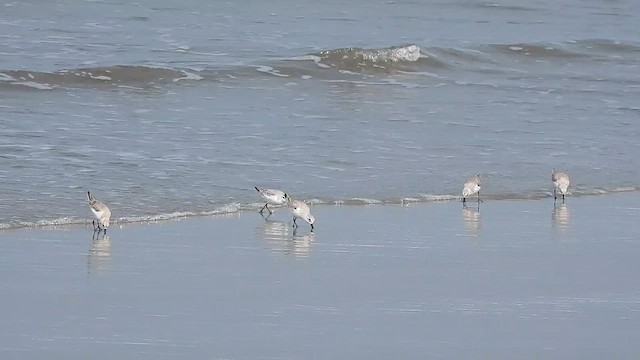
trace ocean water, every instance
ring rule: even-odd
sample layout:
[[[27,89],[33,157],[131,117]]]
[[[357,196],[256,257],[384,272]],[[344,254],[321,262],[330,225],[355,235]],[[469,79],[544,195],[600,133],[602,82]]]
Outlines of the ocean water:
[[[483,196],[490,198],[537,198],[551,196],[550,174],[553,167],[567,171],[572,179],[571,196],[640,190],[637,170],[640,166],[640,42],[637,37],[640,3],[633,1],[530,1],[351,2],[239,1],[231,2],[171,1],[52,1],[0,2],[0,228],[87,222],[90,216],[85,199],[87,189],[110,206],[116,222],[232,212],[260,206],[254,186],[281,188],[293,196],[318,203],[393,203],[457,198],[464,178],[479,172],[484,178]]]

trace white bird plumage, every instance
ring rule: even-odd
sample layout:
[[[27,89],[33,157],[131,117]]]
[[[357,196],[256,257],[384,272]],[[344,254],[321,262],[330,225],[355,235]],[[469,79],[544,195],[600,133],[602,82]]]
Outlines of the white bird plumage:
[[[565,199],[565,194],[567,194],[567,191],[570,184],[570,180],[568,175],[563,172],[559,172],[554,168],[552,172],[551,180],[554,186],[554,200],[556,200],[558,190],[562,195],[563,202]]]
[[[288,197],[286,193],[280,190],[274,189],[260,189],[256,186],[255,188],[266,202],[259,212],[262,214],[265,208],[269,211],[269,214],[272,214],[272,210],[267,205],[274,205],[278,206],[288,204]]]
[[[94,230],[104,230],[105,235],[108,227],[109,227],[110,221],[111,212],[109,208],[102,202],[91,195],[89,191],[87,193],[89,205],[90,209],[96,218],[92,222],[94,226]],[[96,219],[97,221],[97,227],[96,224]]]
[[[306,222],[310,224],[312,232],[314,228],[315,217],[311,213],[310,207],[305,203],[303,201],[291,199],[289,197],[289,202],[288,204],[291,209],[293,215],[293,219],[294,227],[298,227],[296,222],[297,218],[303,218]]]
[[[482,184],[482,180],[480,174],[471,177],[466,180],[463,186],[462,194],[463,202],[466,202],[466,198],[474,194],[478,193],[478,202],[480,202],[480,192]]]

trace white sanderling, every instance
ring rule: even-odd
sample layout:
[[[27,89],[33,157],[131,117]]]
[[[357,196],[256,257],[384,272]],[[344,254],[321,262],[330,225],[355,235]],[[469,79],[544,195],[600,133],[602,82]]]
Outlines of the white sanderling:
[[[268,205],[283,205],[287,204],[288,200],[287,194],[280,190],[272,189],[259,189],[258,187],[254,187],[266,201],[266,203],[261,209],[258,213],[262,214],[265,208],[268,210],[270,215],[273,213],[271,209],[269,209]]]
[[[462,192],[463,199],[463,203],[466,203],[466,198],[476,193],[478,194],[478,202],[480,202],[480,191],[482,184],[482,180],[480,174],[478,174],[469,178],[468,178],[464,184]]]
[[[303,218],[306,222],[310,224],[311,228],[313,232],[315,219],[311,212],[310,208],[307,204],[302,201],[298,200],[294,200],[289,198],[289,204],[288,204],[291,209],[293,215],[293,219],[294,227],[298,227],[296,220],[298,217]]]
[[[104,230],[105,236],[109,225],[111,213],[110,209],[103,203],[97,199],[95,199],[88,191],[88,200],[90,209],[96,218],[92,222],[94,227],[94,231]]]
[[[552,172],[551,180],[552,180],[554,187],[554,200],[558,199],[557,198],[557,190],[562,194],[562,198],[563,202],[564,202],[567,191],[570,184],[570,180],[568,175],[563,172],[557,172],[555,167]]]

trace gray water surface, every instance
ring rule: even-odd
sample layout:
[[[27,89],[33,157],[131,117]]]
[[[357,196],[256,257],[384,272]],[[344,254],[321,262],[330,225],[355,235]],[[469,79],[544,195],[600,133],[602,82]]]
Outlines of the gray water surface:
[[[90,215],[83,200],[88,189],[111,207],[115,221],[132,221],[211,213],[225,213],[258,206],[254,185],[281,188],[298,198],[330,203],[399,202],[404,199],[426,200],[459,196],[463,179],[478,172],[485,176],[484,194],[498,198],[538,198],[550,195],[550,173],[554,166],[572,175],[572,195],[614,192],[638,188],[639,149],[640,47],[637,36],[640,6],[636,1],[554,1],[489,3],[482,1],[405,2],[331,2],[247,1],[225,3],[136,1],[47,1],[1,3],[0,25],[0,228],[85,222]]]

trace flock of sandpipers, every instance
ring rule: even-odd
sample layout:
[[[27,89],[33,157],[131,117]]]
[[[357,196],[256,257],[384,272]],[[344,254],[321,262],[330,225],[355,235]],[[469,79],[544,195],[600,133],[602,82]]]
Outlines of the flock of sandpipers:
[[[259,212],[261,215],[266,209],[271,216],[272,212],[268,205],[278,206],[287,205],[291,210],[293,217],[293,227],[298,227],[296,220],[301,218],[308,223],[313,231],[315,219],[311,212],[310,207],[303,201],[290,198],[286,193],[280,190],[254,187],[266,202]],[[92,222],[94,228],[94,232],[104,231],[105,235],[109,226],[111,214],[109,207],[99,200],[94,198],[88,191],[88,200],[90,208],[95,217]],[[553,168],[551,178],[554,188],[553,193],[555,202],[558,191],[562,196],[562,200],[564,201],[570,182],[569,176],[563,172],[558,172]],[[480,173],[467,179],[463,185],[462,196],[462,202],[466,203],[467,197],[477,194],[477,201],[480,202],[480,192],[482,185],[482,181]]]

